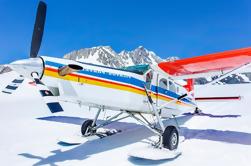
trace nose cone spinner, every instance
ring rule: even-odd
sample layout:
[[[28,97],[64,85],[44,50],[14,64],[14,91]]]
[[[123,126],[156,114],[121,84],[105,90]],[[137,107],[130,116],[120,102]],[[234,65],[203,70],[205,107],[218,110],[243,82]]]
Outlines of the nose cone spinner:
[[[32,78],[32,73],[37,73],[39,77],[41,77],[43,73],[44,68],[43,64],[43,60],[40,58],[30,58],[28,59],[18,60],[11,63],[8,66],[13,70],[27,78]]]

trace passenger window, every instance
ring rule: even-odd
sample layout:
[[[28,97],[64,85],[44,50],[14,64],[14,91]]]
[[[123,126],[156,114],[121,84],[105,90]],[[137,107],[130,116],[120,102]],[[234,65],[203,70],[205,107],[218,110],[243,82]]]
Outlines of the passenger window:
[[[159,87],[162,88],[166,90],[167,88],[167,80],[163,78],[161,79],[160,79],[159,83]]]
[[[176,93],[176,88],[174,83],[170,81],[169,82],[169,90],[175,93]]]

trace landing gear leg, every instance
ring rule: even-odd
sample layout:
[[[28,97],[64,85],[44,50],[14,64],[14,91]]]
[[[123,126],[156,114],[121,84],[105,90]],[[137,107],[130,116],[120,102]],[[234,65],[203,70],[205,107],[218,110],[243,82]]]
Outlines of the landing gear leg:
[[[160,129],[160,124],[156,125],[149,124],[144,118],[139,119],[136,115],[129,112],[130,115],[139,122],[145,126],[158,135],[159,139],[157,142],[153,142],[151,146],[144,147],[137,149],[133,149],[133,151],[129,153],[129,156],[134,157],[151,160],[156,160],[173,159],[181,155],[181,152],[178,148],[179,140],[179,133],[176,124],[172,125],[168,125],[164,130]]]
[[[100,137],[104,137],[110,135],[117,134],[115,133],[121,132],[121,130],[117,130],[113,129],[112,131],[107,130],[99,131],[96,130],[103,128],[105,126],[114,122],[121,121],[119,120],[125,119],[129,117],[129,115],[122,116],[122,114],[126,111],[121,111],[117,114],[105,120],[99,124],[96,124],[96,123],[101,111],[105,109],[103,107],[99,109],[94,119],[92,121],[91,119],[87,120],[82,124],[81,131],[82,135],[86,137],[89,136],[95,135],[99,135]]]
[[[158,133],[159,137],[159,142],[156,143],[155,147],[162,148],[164,148],[163,147],[168,149],[171,150],[177,149],[179,141],[179,133],[177,129],[178,125],[178,124],[175,118],[175,120],[177,124],[177,127],[173,126],[170,126],[170,125],[165,128],[162,120],[161,119],[159,112],[159,110],[153,105],[153,101],[150,95],[149,95],[147,90],[145,86],[145,92],[148,98],[148,101],[150,105],[150,107],[156,117],[158,123],[160,127],[160,129],[154,128],[150,127],[152,126],[147,126],[147,124],[144,125],[150,128],[156,132],[154,133]]]
[[[197,107],[196,106],[194,113],[194,114],[198,114],[202,113],[202,110]]]

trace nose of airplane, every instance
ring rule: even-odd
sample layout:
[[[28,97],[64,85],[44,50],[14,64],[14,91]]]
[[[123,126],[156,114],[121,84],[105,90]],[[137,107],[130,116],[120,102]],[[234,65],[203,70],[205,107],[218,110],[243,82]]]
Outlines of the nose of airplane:
[[[42,58],[30,58],[28,59],[18,60],[13,62],[7,65],[11,68],[11,69],[15,71],[21,75],[22,75],[27,78],[31,78],[32,80],[32,73],[37,73],[38,76],[41,77],[43,73],[44,68],[43,63],[43,62]]]

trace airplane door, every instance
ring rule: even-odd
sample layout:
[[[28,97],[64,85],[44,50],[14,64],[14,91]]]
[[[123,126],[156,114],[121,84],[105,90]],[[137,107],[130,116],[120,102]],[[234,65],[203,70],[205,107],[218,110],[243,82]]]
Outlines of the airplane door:
[[[167,79],[162,77],[160,75],[158,76],[157,91],[157,106],[160,106],[164,104],[166,102],[164,101],[162,96],[167,93],[168,86],[167,82],[168,83]]]
[[[153,75],[152,71],[151,71],[147,73],[146,76],[146,89],[151,91],[151,87],[153,76]]]
[[[175,92],[174,92],[176,88],[174,83],[170,80],[166,78],[159,75],[158,79],[157,94],[157,105],[160,106],[170,101],[172,96],[173,96]],[[170,110],[174,110],[177,109],[176,106],[176,104],[169,104],[171,105],[166,105],[165,107],[161,109],[161,112],[170,112]]]

